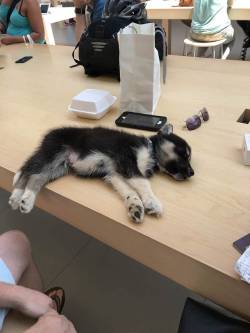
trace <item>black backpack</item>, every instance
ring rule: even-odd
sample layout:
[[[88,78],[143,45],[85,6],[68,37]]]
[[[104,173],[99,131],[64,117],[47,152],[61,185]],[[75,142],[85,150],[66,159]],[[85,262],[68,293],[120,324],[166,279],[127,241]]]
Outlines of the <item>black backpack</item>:
[[[117,36],[118,31],[133,22],[133,18],[124,18],[116,16],[114,16],[107,18],[103,18],[90,24],[84,33],[83,33],[72,54],[73,58],[77,65],[82,65],[85,70],[85,74],[92,76],[97,76],[105,74],[111,74],[116,76],[119,80],[120,76],[119,69],[119,46]],[[155,44],[159,54],[160,60],[162,60],[164,56],[164,50],[167,55],[167,48],[166,44],[165,31],[159,26],[155,24]],[[79,61],[75,57],[75,52],[79,47]],[[149,22],[145,20],[145,23]]]
[[[92,22],[88,27],[84,33],[83,33],[72,54],[73,58],[78,65],[82,65],[85,70],[85,74],[92,76],[96,76],[104,74],[114,74],[119,80],[119,48],[117,36],[118,31],[131,23],[131,19],[128,19],[116,17],[111,17],[109,18],[105,18]],[[79,61],[75,57],[75,52],[78,47],[79,49]]]
[[[248,21],[237,21],[240,26],[243,30],[246,35],[245,39],[244,37],[241,53],[241,59],[246,61],[247,49],[250,48],[250,22]]]
[[[165,56],[167,56],[167,44],[166,33],[163,27],[157,24],[155,24],[155,48],[157,49],[159,56],[160,61],[162,61]]]

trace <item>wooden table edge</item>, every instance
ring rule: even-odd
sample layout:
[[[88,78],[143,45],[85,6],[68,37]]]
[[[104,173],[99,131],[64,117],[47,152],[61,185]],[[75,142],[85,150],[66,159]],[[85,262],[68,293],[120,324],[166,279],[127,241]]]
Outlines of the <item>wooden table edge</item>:
[[[250,317],[248,310],[249,306],[249,286],[245,283],[221,272],[211,267],[169,247],[138,232],[101,214],[68,199],[45,187],[38,197],[36,206],[102,242],[133,259],[181,285],[237,314],[246,318]],[[12,189],[12,182],[14,173],[0,166],[0,187],[10,192]],[[68,207],[64,211],[62,207]]]

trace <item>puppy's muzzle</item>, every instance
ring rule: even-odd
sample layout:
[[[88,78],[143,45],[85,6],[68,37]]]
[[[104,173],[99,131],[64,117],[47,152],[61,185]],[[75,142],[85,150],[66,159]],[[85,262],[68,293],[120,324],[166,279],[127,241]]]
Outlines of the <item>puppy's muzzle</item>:
[[[191,166],[189,168],[188,166],[187,173],[187,177],[191,177],[194,176],[194,171]]]
[[[171,175],[174,179],[178,181],[182,181],[187,179],[193,176],[194,175],[194,171],[191,166],[188,166],[186,169],[173,175]]]

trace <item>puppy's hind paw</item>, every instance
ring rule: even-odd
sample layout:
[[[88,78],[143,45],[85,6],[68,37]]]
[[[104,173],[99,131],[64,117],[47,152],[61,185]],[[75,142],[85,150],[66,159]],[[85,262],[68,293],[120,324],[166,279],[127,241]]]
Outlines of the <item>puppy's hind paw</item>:
[[[8,202],[9,204],[12,208],[14,210],[18,209],[19,206],[21,202],[21,200],[24,190],[18,189],[14,189],[10,197]]]
[[[128,209],[128,214],[130,218],[134,223],[138,224],[142,223],[144,216],[144,209],[143,205],[141,201],[138,197],[133,197],[129,199],[127,205]]]
[[[162,215],[163,211],[162,205],[160,201],[156,198],[149,198],[142,203],[144,203],[145,213],[149,215],[153,215],[157,217],[160,217]]]
[[[19,207],[21,213],[28,213],[32,210],[34,206],[35,200],[36,197],[34,193],[30,192],[28,193],[24,193],[20,204]]]

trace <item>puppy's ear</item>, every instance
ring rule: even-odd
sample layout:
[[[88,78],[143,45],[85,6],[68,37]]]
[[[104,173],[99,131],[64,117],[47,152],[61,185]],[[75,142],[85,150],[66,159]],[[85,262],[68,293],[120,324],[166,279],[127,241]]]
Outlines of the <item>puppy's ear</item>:
[[[168,135],[172,133],[173,133],[173,125],[171,124],[166,124],[166,125],[162,127],[158,133],[162,134],[163,135]]]

